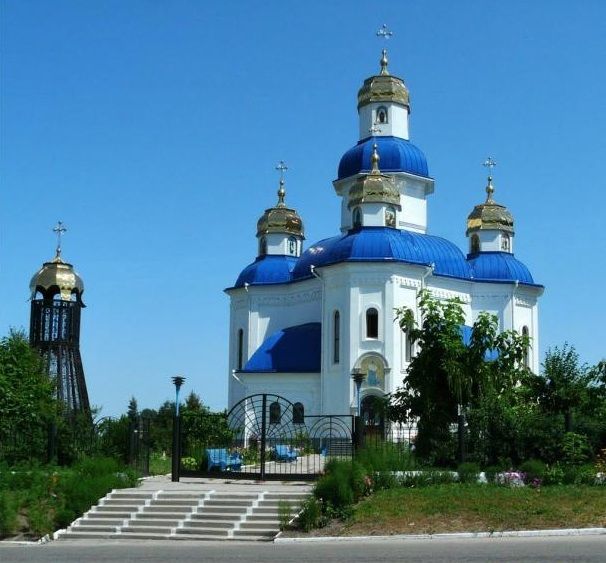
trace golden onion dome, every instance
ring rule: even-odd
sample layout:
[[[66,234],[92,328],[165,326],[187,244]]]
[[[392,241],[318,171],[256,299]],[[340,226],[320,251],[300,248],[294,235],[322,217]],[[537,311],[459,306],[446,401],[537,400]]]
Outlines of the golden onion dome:
[[[467,220],[467,235],[471,232],[479,230],[498,230],[513,233],[514,221],[513,217],[506,207],[495,202],[493,198],[494,188],[492,184],[492,177],[488,176],[488,185],[486,186],[487,198],[485,202],[474,207]]]
[[[373,153],[371,157],[372,167],[370,172],[359,177],[350,189],[348,207],[350,209],[362,203],[383,203],[393,205],[400,210],[400,194],[395,185],[393,178],[381,173],[379,169],[379,163],[380,159],[377,148],[376,142],[373,147]]]
[[[302,237],[304,236],[304,226],[301,218],[295,210],[287,207],[284,201],[285,197],[284,180],[281,178],[278,193],[278,201],[276,206],[265,210],[264,214],[259,219],[257,225],[257,238],[270,233],[282,233],[296,235]]]
[[[373,102],[391,102],[399,104],[406,107],[410,112],[410,105],[409,92],[403,80],[397,77],[390,75],[387,68],[388,63],[387,52],[384,48],[380,62],[381,68],[380,74],[366,79],[363,84],[358,93],[358,109]]]
[[[74,269],[73,265],[65,262],[61,259],[59,247],[56,256],[52,261],[44,263],[42,267],[32,278],[30,283],[31,299],[35,298],[37,292],[40,292],[46,298],[52,297],[59,294],[62,301],[71,301],[73,294],[79,302],[84,289],[84,284],[81,277]]]

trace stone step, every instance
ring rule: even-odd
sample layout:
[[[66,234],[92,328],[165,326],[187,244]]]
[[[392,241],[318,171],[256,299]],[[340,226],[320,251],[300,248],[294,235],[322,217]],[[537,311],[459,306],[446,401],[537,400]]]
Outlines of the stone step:
[[[224,506],[220,505],[216,506],[209,506],[206,504],[198,509],[197,513],[205,513],[210,514],[217,513],[221,513],[228,514],[226,513],[237,514],[244,514],[249,506]]]
[[[129,518],[132,514],[138,511],[127,510],[129,511],[121,510],[104,510],[103,507],[95,507],[86,514],[87,518]]]
[[[108,507],[112,506],[129,507],[133,507],[144,506],[146,503],[146,499],[138,499],[120,498],[116,499],[112,498],[108,498],[103,501],[104,502],[98,506],[104,506]]]
[[[235,523],[233,521],[211,520],[201,521],[197,521],[189,520],[184,522],[182,528],[187,530],[192,529],[231,529]]]
[[[82,531],[69,530],[65,532],[58,537],[58,540],[69,539],[109,539],[115,537],[115,532],[104,532]]]
[[[114,533],[118,530],[116,525],[89,525],[83,526],[79,524],[71,526],[68,529],[69,532],[101,532]]]
[[[165,492],[160,492],[156,498],[161,499],[173,499],[182,500],[195,499],[197,500],[203,498],[208,495],[211,491],[202,491],[200,492],[185,493]]]
[[[186,517],[189,512],[179,511],[180,512],[160,511],[143,511],[136,514],[131,518],[133,521],[137,521],[140,519],[146,519],[150,520],[155,519],[163,519],[180,520]]]
[[[177,499],[173,498],[167,499],[162,498],[158,498],[151,501],[149,506],[196,506],[199,502],[200,499],[193,498],[191,499]]]
[[[250,529],[245,529],[235,530],[233,533],[234,537],[239,537],[249,539],[250,536],[267,537],[273,538],[279,531],[278,527],[270,530],[255,528],[257,529],[252,528]]]
[[[227,537],[228,529],[222,528],[188,528],[184,527],[182,528],[178,528],[175,532],[176,535],[189,537],[194,536],[218,536],[223,538]]]
[[[111,519],[99,518],[94,518],[92,519],[87,517],[79,520],[75,525],[87,527],[104,525],[105,526],[120,526],[124,524],[124,519],[117,519],[109,518]]]
[[[187,514],[191,512],[194,507],[190,506],[172,505],[150,505],[143,508],[140,512],[141,514],[156,513],[174,513]]]
[[[226,500],[255,500],[259,497],[259,493],[224,493],[220,492],[218,493],[214,493],[212,496],[213,499]]]
[[[204,502],[204,506],[214,507],[218,506],[241,507],[247,507],[252,505],[253,500],[234,500],[230,499],[222,500],[213,497],[209,500]]]
[[[247,530],[251,529],[256,530],[271,531],[275,531],[276,534],[279,530],[279,522],[275,521],[266,521],[268,522],[260,521],[248,521],[241,523],[239,529],[242,530]]]
[[[172,528],[177,527],[181,520],[182,519],[150,519],[138,518],[129,520],[127,526],[133,526],[137,527],[141,526],[150,527],[165,527]]]
[[[202,541],[224,541],[230,539],[227,535],[219,532],[199,533],[179,533],[178,529],[175,535],[170,536],[170,539],[175,540]]]
[[[130,491],[116,491],[108,494],[106,498],[117,499],[149,499],[153,498],[153,493],[140,492]]]
[[[150,526],[132,525],[130,522],[129,525],[121,528],[121,533],[127,535],[131,536],[131,534],[139,534],[143,533],[148,534],[150,533],[162,535],[169,535],[172,527],[168,526]]]

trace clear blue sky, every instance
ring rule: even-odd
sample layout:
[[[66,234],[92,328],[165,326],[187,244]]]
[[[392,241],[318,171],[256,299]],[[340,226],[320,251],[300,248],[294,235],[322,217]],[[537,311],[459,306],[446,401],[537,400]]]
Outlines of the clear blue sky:
[[[123,413],[132,394],[142,407],[154,407],[173,396],[170,375],[186,375],[185,393],[194,390],[214,409],[226,406],[228,301],[222,291],[256,255],[255,221],[276,199],[278,159],[288,162],[287,201],[303,215],[308,243],[338,233],[339,203],[331,184],[341,155],[357,141],[356,93],[364,78],[376,72],[382,45],[373,33],[385,22],[396,32],[389,44],[390,70],[406,80],[412,96],[412,140],[425,151],[437,188],[429,203],[430,232],[447,237],[465,249],[465,216],[484,198],[485,170],[479,165],[489,153],[499,162],[495,172],[496,200],[507,205],[516,219],[516,254],[546,288],[540,307],[542,349],[568,341],[576,346],[584,361],[594,363],[605,356],[605,210],[606,50],[606,4],[603,0],[413,1],[208,2],[179,0],[1,1],[2,50],[0,253],[0,332],[29,325],[28,283],[32,274],[53,255],[55,240],[50,230],[59,218],[70,228],[63,242],[64,257],[76,265],[85,282],[82,351],[91,401],[106,415]]]

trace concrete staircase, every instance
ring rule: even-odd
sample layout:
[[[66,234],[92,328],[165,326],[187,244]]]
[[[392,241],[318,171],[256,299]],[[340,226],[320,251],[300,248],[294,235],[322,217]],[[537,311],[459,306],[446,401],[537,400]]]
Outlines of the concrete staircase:
[[[273,491],[248,492],[206,491],[156,491],[144,492],[133,489],[112,491],[82,517],[73,522],[65,531],[59,532],[57,539],[91,539],[96,538],[129,539],[223,540],[272,540],[279,531],[280,525],[279,506],[289,511],[291,520],[299,513],[301,504],[310,494],[305,492]]]

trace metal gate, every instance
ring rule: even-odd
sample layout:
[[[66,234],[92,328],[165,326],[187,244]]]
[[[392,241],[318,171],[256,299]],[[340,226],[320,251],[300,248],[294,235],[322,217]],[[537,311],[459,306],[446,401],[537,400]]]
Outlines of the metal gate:
[[[185,476],[221,476],[233,478],[264,479],[315,479],[322,471],[327,460],[331,458],[352,459],[353,451],[353,433],[354,417],[350,415],[305,415],[301,403],[294,404],[283,397],[272,394],[255,394],[242,399],[227,414],[227,424],[229,428],[229,439],[225,439],[220,443],[209,443],[203,439],[193,440],[184,434],[180,438],[181,444],[180,475]]]

